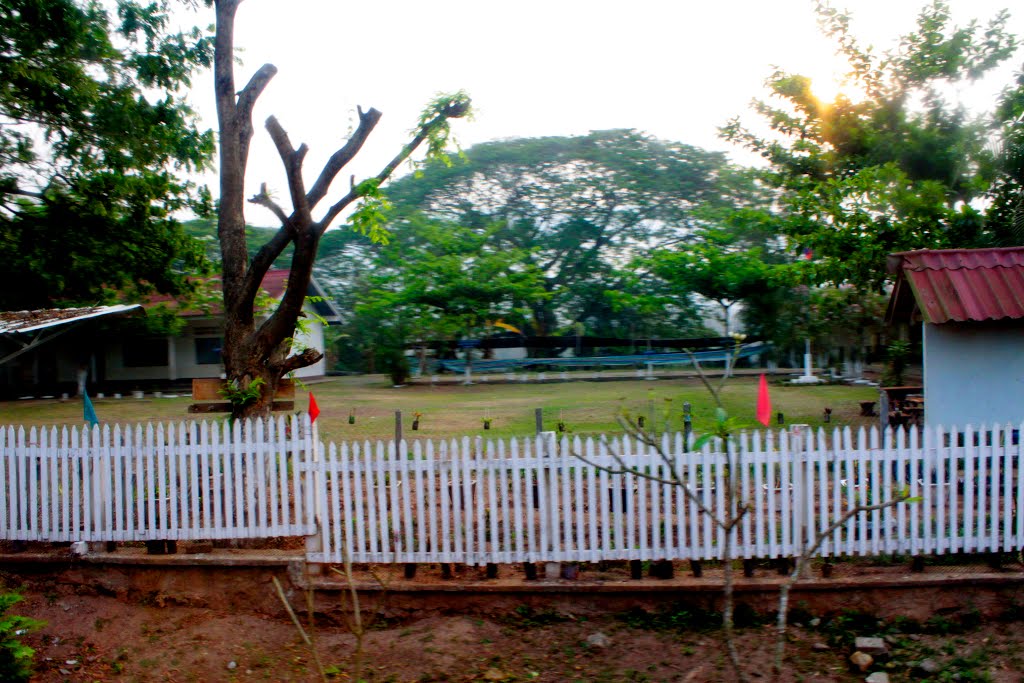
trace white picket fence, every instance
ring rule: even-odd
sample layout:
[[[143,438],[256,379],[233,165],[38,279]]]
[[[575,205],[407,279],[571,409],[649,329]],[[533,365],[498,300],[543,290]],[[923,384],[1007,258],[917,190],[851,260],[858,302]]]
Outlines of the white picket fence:
[[[880,436],[877,431],[764,432],[739,435],[729,456],[709,443],[697,452],[685,448],[680,434],[662,437],[660,451],[629,438],[592,439],[540,437],[502,442],[471,438],[441,442],[321,444],[308,415],[247,423],[201,422],[75,429],[0,427],[0,539],[53,541],[121,541],[310,536],[309,562],[454,563],[686,559],[708,560],[722,557],[725,535],[684,491],[687,486],[705,508],[724,518],[727,471],[735,473],[735,509],[747,510],[732,534],[734,558],[793,557],[851,509],[884,503],[902,491],[915,500],[855,515],[829,534],[816,553],[823,556],[1009,551],[1024,548],[1024,471],[1017,429],[915,430]],[[607,471],[625,466],[625,475]]]
[[[290,417],[263,422],[197,422],[85,428],[46,428],[0,427],[0,520],[0,539],[54,541],[124,541],[253,538],[314,534],[313,493],[299,464],[312,459],[318,442],[307,418]]]
[[[883,443],[877,431],[820,431],[795,438],[786,432],[741,435],[731,458],[708,444],[698,452],[686,452],[680,435],[662,438],[661,448],[669,460],[636,440],[555,439],[542,437],[506,442],[467,438],[439,443],[387,444],[331,444],[324,460],[316,464],[321,548],[308,554],[311,562],[341,563],[346,555],[354,562],[455,562],[475,564],[511,562],[688,559],[721,559],[725,532],[684,493],[684,485],[717,517],[725,518],[727,468],[736,471],[737,503],[747,510],[732,536],[734,558],[793,557],[851,509],[885,502],[902,492],[915,500],[856,514],[826,537],[816,553],[822,556],[972,552],[1017,550],[1024,546],[1024,518],[1019,514],[1024,485],[1020,448],[1013,431],[998,427],[992,430],[965,430],[961,447],[958,434],[928,429],[920,442],[917,431],[899,432]],[[628,468],[633,473],[617,474],[585,463],[579,456],[605,468]]]

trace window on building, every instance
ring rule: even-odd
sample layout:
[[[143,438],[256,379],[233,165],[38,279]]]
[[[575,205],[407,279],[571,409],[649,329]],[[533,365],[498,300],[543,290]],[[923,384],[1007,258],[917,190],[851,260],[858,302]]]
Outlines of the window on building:
[[[125,341],[122,346],[122,358],[124,367],[165,367],[169,365],[168,342],[166,338],[160,337],[149,337],[145,338],[131,339]]]
[[[195,356],[197,365],[219,365],[221,362],[221,357],[222,339],[218,337],[203,337],[195,339]]]

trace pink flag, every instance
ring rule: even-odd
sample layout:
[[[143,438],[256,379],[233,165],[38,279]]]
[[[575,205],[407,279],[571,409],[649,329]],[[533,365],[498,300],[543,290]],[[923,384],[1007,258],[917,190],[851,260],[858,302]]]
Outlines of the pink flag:
[[[766,427],[770,424],[772,407],[765,374],[761,374],[759,382],[756,415],[757,420]]]
[[[320,410],[317,404],[314,396],[311,391],[309,394],[309,407],[308,412],[311,419],[311,423],[315,422],[320,413]]]

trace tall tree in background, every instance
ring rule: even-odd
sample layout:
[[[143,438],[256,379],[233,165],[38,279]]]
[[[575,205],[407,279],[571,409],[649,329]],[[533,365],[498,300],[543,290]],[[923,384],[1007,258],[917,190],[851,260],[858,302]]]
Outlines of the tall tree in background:
[[[317,362],[323,353],[313,348],[294,354],[292,342],[305,299],[320,238],[328,227],[348,208],[362,199],[360,208],[352,219],[354,227],[375,240],[384,237],[376,220],[381,208],[380,185],[425,141],[429,158],[443,156],[449,133],[449,119],[467,115],[470,99],[463,93],[438,98],[423,112],[410,142],[374,177],[355,184],[314,217],[340,171],[355,157],[382,116],[375,108],[358,112],[358,126],[344,146],[333,153],[308,190],[303,173],[303,161],[308,149],[304,144],[295,149],[282,125],[272,116],[265,123],[286,171],[290,209],[277,203],[266,188],[249,200],[273,212],[281,226],[270,240],[249,258],[245,228],[245,175],[253,129],[252,114],[255,103],[277,71],[270,63],[258,69],[242,89],[235,86],[234,22],[240,0],[215,0],[216,14],[215,67],[217,111],[220,130],[220,206],[218,232],[222,258],[225,323],[223,358],[228,378],[237,391],[259,395],[255,400],[237,401],[233,413],[237,417],[268,413],[279,381],[290,372]],[[254,307],[263,277],[280,254],[292,246],[291,270],[284,296],[267,317],[258,320]]]
[[[112,17],[102,4],[65,0],[0,0],[0,263],[0,308],[33,308],[65,303],[97,303],[116,294],[129,297],[138,285],[175,293],[185,285],[185,276],[203,265],[202,249],[184,233],[172,214],[182,208],[208,209],[208,196],[186,180],[185,173],[206,167],[213,152],[213,132],[197,130],[195,117],[182,98],[195,70],[210,66],[213,41],[199,32],[167,34],[168,2],[142,3],[120,0]]]
[[[977,80],[1013,54],[1017,40],[1005,31],[1007,16],[1003,12],[985,26],[952,27],[948,5],[937,0],[920,11],[916,29],[901,38],[897,49],[879,55],[862,46],[850,32],[849,17],[824,3],[816,4],[820,23],[851,67],[847,85],[859,96],[840,95],[831,103],[816,97],[811,81],[804,76],[778,71],[767,80],[775,101],[755,103],[755,109],[771,127],[771,135],[756,134],[735,119],[722,129],[724,137],[762,155],[770,164],[769,181],[782,191],[787,220],[780,224],[797,247],[813,249],[821,280],[878,289],[885,278],[885,255],[904,249],[975,246],[987,242],[983,218],[972,202],[986,189],[987,125],[983,118],[973,118],[951,97],[956,85]]]
[[[999,246],[1024,246],[1024,70],[1016,75],[1015,83],[1003,92],[995,113],[994,122],[1000,136],[993,157],[993,180],[988,195],[992,202],[987,214],[987,230],[991,234],[993,243]]]
[[[551,334],[582,321],[592,335],[612,332],[601,327],[615,318],[605,292],[624,280],[619,270],[641,250],[686,240],[702,222],[697,207],[740,206],[760,200],[760,193],[746,175],[726,162],[724,155],[682,144],[655,139],[632,130],[597,131],[586,136],[508,140],[476,145],[452,165],[430,164],[419,177],[404,177],[389,188],[388,195],[394,205],[393,232],[400,241],[404,217],[418,211],[487,235],[496,248],[519,251],[528,265],[543,274],[547,297],[533,301],[529,331],[539,335]]]

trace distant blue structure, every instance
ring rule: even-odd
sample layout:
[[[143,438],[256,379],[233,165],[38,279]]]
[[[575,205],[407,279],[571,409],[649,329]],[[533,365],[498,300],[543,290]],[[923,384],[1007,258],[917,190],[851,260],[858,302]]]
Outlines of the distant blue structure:
[[[768,345],[763,342],[754,342],[749,344],[742,345],[738,352],[733,349],[722,349],[699,351],[690,353],[651,353],[611,356],[526,358],[520,359],[486,360],[473,360],[472,365],[473,372],[499,372],[542,367],[559,370],[564,369],[590,367],[638,367],[648,365],[690,365],[693,357],[700,363],[711,362],[723,362],[731,358],[745,358],[761,354],[767,351]],[[437,368],[461,374],[466,368],[466,360],[439,360]]]

